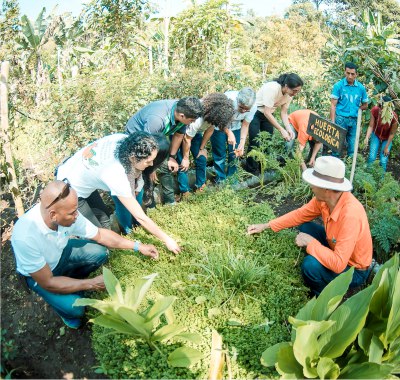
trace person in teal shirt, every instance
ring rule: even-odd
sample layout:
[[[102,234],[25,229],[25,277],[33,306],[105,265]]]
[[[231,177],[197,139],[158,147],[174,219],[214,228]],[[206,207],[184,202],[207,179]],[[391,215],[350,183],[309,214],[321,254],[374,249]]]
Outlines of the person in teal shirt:
[[[352,156],[354,152],[357,124],[358,109],[361,108],[363,110],[367,109],[369,99],[365,87],[360,82],[356,80],[357,74],[357,65],[351,62],[345,62],[345,77],[334,85],[331,95],[331,102],[330,117],[332,122],[347,130],[346,140],[347,144],[347,155]]]

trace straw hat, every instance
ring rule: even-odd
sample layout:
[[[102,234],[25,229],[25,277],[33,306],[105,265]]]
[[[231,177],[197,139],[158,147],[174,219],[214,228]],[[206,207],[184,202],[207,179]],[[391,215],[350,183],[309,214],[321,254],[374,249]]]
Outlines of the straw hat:
[[[314,168],[307,169],[301,174],[304,180],[311,185],[322,188],[340,191],[351,191],[353,187],[350,181],[345,178],[345,164],[338,158],[331,156],[321,156],[316,159]]]

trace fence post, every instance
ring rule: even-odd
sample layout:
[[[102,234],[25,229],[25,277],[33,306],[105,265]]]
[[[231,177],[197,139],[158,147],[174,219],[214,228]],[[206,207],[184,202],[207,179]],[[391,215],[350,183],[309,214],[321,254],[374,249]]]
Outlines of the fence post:
[[[20,217],[24,214],[24,209],[19,189],[15,170],[14,163],[9,135],[8,106],[8,87],[9,65],[8,61],[1,62],[1,72],[0,95],[0,107],[1,129],[2,138],[4,143],[4,149],[9,188],[14,201],[17,216]]]

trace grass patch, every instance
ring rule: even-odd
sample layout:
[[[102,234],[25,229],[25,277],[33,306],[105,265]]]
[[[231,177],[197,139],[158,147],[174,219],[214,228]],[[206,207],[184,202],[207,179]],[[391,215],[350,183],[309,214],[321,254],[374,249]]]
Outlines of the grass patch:
[[[109,265],[124,287],[131,284],[133,279],[156,272],[160,274],[149,293],[149,300],[157,293],[179,297],[173,305],[177,323],[188,327],[188,331],[199,333],[203,341],[195,347],[205,354],[205,358],[189,369],[170,368],[162,356],[166,356],[177,347],[173,344],[160,346],[161,353],[152,351],[142,343],[121,335],[109,335],[102,327],[94,326],[94,348],[103,370],[108,376],[116,378],[205,378],[208,371],[212,329],[216,329],[222,336],[230,361],[230,370],[234,378],[274,377],[278,374],[272,369],[261,366],[260,359],[262,352],[273,344],[290,339],[290,333],[286,319],[291,315],[295,315],[306,300],[306,291],[302,281],[298,262],[299,250],[294,243],[295,232],[289,230],[278,233],[266,232],[257,237],[246,235],[246,225],[267,220],[273,217],[273,212],[268,204],[256,204],[252,202],[248,192],[235,192],[229,189],[217,189],[200,194],[174,207],[165,206],[151,211],[150,216],[165,230],[180,241],[185,250],[177,257],[160,248],[161,257],[158,262],[124,252],[114,252]],[[141,229],[134,231],[134,238],[161,246]]]

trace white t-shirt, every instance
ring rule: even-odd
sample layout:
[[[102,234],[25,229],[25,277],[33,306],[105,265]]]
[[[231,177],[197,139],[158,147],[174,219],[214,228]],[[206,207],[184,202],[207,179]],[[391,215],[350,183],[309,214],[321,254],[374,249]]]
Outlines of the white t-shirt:
[[[264,106],[269,107],[267,108],[272,108],[273,113],[277,107],[287,104],[287,108],[293,98],[287,94],[283,95],[282,92],[282,88],[280,84],[275,81],[270,81],[272,82],[267,82],[263,84],[261,88],[257,91],[256,96],[256,104],[257,108],[260,112],[264,112]]]
[[[239,93],[239,91],[228,91],[224,93],[227,97],[233,101],[234,107],[235,112],[233,117],[232,122],[229,127],[229,129],[233,130],[237,130],[241,128],[243,119],[249,123],[251,122],[257,109],[256,104],[253,105],[251,109],[247,112],[243,113],[240,113],[238,109],[238,104],[237,97]]]
[[[55,269],[62,255],[63,250],[66,246],[71,236],[77,236],[89,239],[93,238],[98,232],[98,228],[79,213],[77,220],[72,226],[68,227],[59,226],[57,231],[50,229],[45,223],[40,212],[40,204],[37,204],[20,218],[14,226],[11,241],[16,260],[17,271],[22,275],[27,276],[42,269],[47,263],[52,271]]]
[[[193,138],[198,132],[203,132],[210,127],[210,124],[207,122],[201,117],[199,118],[198,118],[186,128],[186,135]]]
[[[62,180],[67,177],[72,187],[76,190],[78,197],[84,198],[88,198],[92,192],[99,189],[110,192],[114,196],[130,197],[135,196],[132,191],[130,183],[124,168],[114,154],[118,142],[128,136],[125,134],[114,134],[99,139],[78,151],[62,165],[58,168],[57,179]],[[143,186],[143,182],[141,173],[136,181],[136,191],[140,191]]]

